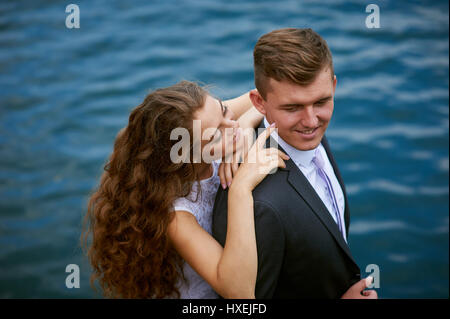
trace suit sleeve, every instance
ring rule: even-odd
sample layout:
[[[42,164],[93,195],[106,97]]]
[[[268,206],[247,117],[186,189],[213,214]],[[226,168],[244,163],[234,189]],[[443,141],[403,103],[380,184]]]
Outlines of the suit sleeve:
[[[226,238],[227,226],[227,213],[228,207],[227,203],[228,195],[228,188],[224,191],[220,186],[217,192],[213,209],[212,226],[212,234],[215,239],[224,247]]]
[[[255,291],[255,297],[258,299],[268,299],[273,297],[280,273],[283,262],[284,255],[285,239],[284,230],[278,214],[269,204],[256,200],[254,203],[255,225],[257,245],[258,261],[258,270]]]
[[[283,260],[284,254],[285,239],[284,232],[278,213],[269,204],[255,199],[254,204],[255,227],[257,244],[258,266],[257,280],[255,290],[255,297],[261,299],[268,299],[272,298],[277,284]],[[213,213],[212,236],[223,246],[225,246],[227,226],[227,205],[228,189],[224,190],[220,188],[217,193]]]

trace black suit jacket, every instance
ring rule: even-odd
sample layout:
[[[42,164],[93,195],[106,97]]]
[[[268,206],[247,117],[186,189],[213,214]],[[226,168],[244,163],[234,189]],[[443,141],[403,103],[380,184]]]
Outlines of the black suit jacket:
[[[255,225],[258,255],[258,270],[255,294],[256,298],[340,298],[348,288],[360,279],[360,270],[350,252],[349,248],[332,217],[312,186],[292,160],[287,160],[285,169],[279,168],[276,173],[269,175],[253,190]],[[227,207],[228,187],[225,191],[219,186],[213,210],[213,236],[224,246],[226,238],[227,222]],[[329,147],[327,140],[324,136],[321,142],[325,149],[344,194],[345,202],[345,211],[344,216],[347,235],[350,219],[347,198],[343,181]],[[264,128],[263,121],[259,127]],[[267,140],[266,147],[270,144]]]

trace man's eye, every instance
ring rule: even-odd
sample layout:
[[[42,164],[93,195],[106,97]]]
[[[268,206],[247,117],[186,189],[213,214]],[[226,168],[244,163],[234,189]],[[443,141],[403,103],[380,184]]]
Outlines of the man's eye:
[[[329,100],[328,98],[327,100],[319,101],[314,104],[317,106],[321,106],[326,104]]]

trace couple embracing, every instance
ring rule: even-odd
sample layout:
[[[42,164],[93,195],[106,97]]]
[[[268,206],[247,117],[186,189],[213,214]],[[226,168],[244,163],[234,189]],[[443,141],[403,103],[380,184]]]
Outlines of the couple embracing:
[[[106,165],[98,187],[90,198],[86,220],[88,227],[82,235],[93,270],[91,281],[98,280],[105,296],[119,298],[348,298],[377,299],[375,290],[366,290],[371,278],[360,279],[360,270],[348,247],[348,235],[350,218],[345,186],[325,135],[333,113],[336,84],[331,53],[324,39],[311,29],[288,28],[273,31],[260,37],[254,49],[255,89],[232,100],[222,101],[197,84],[185,81],[152,92],[130,114],[128,125],[117,134],[112,153]],[[173,149],[177,142],[172,131],[183,127],[192,138],[195,122],[200,123],[201,141],[190,139],[182,161],[173,161]],[[196,146],[211,160],[193,160]],[[253,139],[249,132],[263,132]]]

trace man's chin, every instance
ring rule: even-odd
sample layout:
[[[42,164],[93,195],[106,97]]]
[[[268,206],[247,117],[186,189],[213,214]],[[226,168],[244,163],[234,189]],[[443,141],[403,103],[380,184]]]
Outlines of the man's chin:
[[[321,141],[321,139],[315,139],[311,141],[300,141],[296,140],[293,144],[289,143],[289,144],[295,148],[302,151],[306,151],[313,150],[317,148]]]

